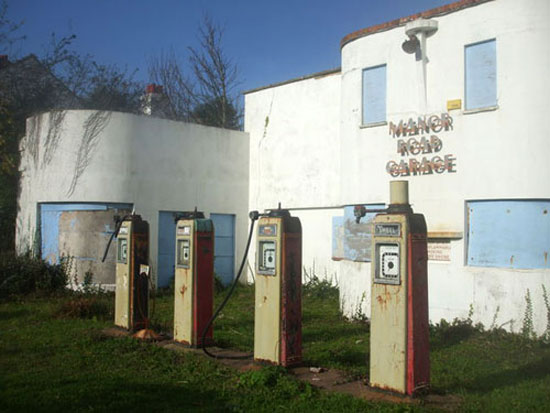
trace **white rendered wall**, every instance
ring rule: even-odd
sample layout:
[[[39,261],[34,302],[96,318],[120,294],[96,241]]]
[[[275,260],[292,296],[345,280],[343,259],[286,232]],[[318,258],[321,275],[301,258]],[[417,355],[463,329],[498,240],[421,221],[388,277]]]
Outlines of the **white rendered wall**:
[[[277,207],[280,201],[282,208],[328,207],[339,204],[340,167],[339,152],[339,109],[337,103],[340,97],[340,73],[331,73],[252,92],[245,95],[245,129],[250,135],[250,170],[249,209],[261,211]],[[301,219],[303,234],[303,268],[305,277],[315,275],[321,278],[337,279],[335,263],[331,260],[332,216],[341,214],[338,209],[310,209],[290,212]],[[250,268],[254,267],[255,245],[253,241],[249,256]]]
[[[150,223],[150,259],[156,275],[158,239],[158,211],[188,211],[197,207],[206,214],[215,213],[235,214],[236,266],[244,251],[247,229],[248,187],[248,135],[240,132],[117,112],[80,111],[62,111],[60,126],[57,131],[51,126],[56,113],[45,113],[27,121],[27,136],[22,140],[21,183],[16,238],[17,248],[20,253],[33,246],[36,230],[38,202],[97,202],[134,204],[135,211]],[[86,165],[72,192],[71,183],[74,179],[79,150],[86,136],[90,138],[89,151],[81,150],[80,159],[88,160]],[[43,161],[48,147],[53,147],[51,161]],[[88,153],[88,157],[83,159],[83,153]]]
[[[396,139],[390,136],[388,125],[366,128],[361,128],[361,69],[387,63],[387,120],[396,123],[427,114],[439,114],[447,111],[446,101],[462,98],[462,109],[449,111],[453,119],[454,130],[438,134],[443,142],[442,154],[453,154],[457,160],[457,173],[401,178],[409,181],[410,200],[415,211],[425,214],[429,232],[442,231],[465,232],[465,201],[487,199],[550,198],[550,164],[547,159],[550,148],[550,141],[544,128],[550,108],[549,100],[550,80],[546,70],[550,64],[548,41],[550,37],[550,4],[544,0],[515,1],[511,0],[497,0],[435,18],[440,28],[427,42],[428,67],[427,78],[427,113],[420,112],[416,79],[417,69],[414,56],[402,52],[401,45],[406,39],[404,26],[354,40],[342,48],[341,141],[341,203],[389,202],[388,182],[392,179],[385,169],[388,160],[400,161],[401,157],[396,151]],[[430,318],[435,322],[442,318],[466,317],[472,304],[474,321],[490,326],[497,314],[496,324],[517,331],[521,328],[525,306],[525,296],[528,288],[533,302],[535,330],[541,334],[546,326],[546,311],[542,297],[542,283],[550,287],[550,271],[545,269],[521,270],[464,266],[465,240],[451,241],[451,262],[429,262]],[[497,92],[498,110],[466,114],[464,110],[464,45],[496,38],[497,56]],[[339,270],[344,312],[352,316],[363,296],[369,297],[370,264],[342,263]],[[368,316],[371,303],[368,299],[364,308]]]

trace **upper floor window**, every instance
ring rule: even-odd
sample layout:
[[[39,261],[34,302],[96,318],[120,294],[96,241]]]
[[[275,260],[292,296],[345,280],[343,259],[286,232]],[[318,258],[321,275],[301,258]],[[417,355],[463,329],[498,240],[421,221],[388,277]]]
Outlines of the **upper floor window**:
[[[497,89],[496,66],[496,39],[486,41],[465,46],[465,110],[471,110],[489,108],[497,106]]]
[[[363,70],[362,77],[362,125],[368,125],[387,121],[386,120],[386,64],[369,68]]]

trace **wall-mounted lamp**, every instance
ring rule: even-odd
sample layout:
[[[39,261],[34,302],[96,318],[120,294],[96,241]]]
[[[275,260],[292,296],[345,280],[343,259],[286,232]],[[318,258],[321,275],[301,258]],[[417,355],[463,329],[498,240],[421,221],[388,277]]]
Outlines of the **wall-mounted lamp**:
[[[418,69],[419,77],[418,82],[419,80],[420,107],[420,111],[425,113],[427,106],[427,99],[426,64],[428,60],[426,50],[426,39],[435,33],[438,28],[438,21],[420,18],[406,24],[405,28],[405,32],[408,38],[402,45],[402,48],[406,53],[411,54],[415,53],[416,59],[419,63]]]
[[[418,49],[420,45],[420,43],[416,35],[410,35],[408,40],[407,40],[402,44],[402,48],[406,53],[410,54],[415,53]]]

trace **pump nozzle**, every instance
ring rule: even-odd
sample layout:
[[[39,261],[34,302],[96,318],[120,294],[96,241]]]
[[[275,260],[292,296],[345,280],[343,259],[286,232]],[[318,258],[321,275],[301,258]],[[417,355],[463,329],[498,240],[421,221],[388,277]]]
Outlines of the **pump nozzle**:
[[[249,212],[249,218],[253,221],[254,221],[258,220],[260,215],[258,211],[256,210],[254,210]]]
[[[362,217],[364,217],[366,214],[366,208],[362,205],[357,205],[355,206],[354,207],[354,214],[356,223],[359,224],[360,221]]]

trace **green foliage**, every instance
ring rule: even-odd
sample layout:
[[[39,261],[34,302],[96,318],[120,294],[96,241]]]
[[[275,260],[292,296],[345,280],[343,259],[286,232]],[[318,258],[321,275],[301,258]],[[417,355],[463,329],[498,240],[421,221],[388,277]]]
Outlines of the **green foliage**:
[[[463,341],[484,332],[484,326],[480,323],[474,325],[472,320],[469,316],[467,319],[462,319],[456,318],[450,323],[442,318],[439,323],[430,326],[430,334],[433,341],[438,345],[452,345]]]
[[[226,290],[227,288],[228,287],[224,286],[219,275],[215,273],[214,276],[214,292],[217,294],[222,292]]]
[[[89,295],[82,295],[77,294],[73,295],[69,295],[69,298],[62,301],[57,312],[57,316],[61,317],[76,318],[89,319],[112,320],[114,316],[110,303],[114,297],[111,296],[103,296],[99,294]]]
[[[314,274],[308,277],[307,280],[302,286],[302,290],[304,295],[317,298],[324,299],[337,299],[339,295],[339,291],[338,286],[334,285],[331,280],[323,279],[322,280],[316,275]]]
[[[18,141],[19,137],[22,133],[22,127],[16,123],[12,113],[5,105],[0,102],[0,251],[14,251],[15,222],[17,211],[17,184],[19,177],[18,166],[20,157],[18,147]]]
[[[521,333],[525,338],[536,338],[536,335],[534,331],[533,318],[533,307],[529,289],[528,288],[525,296],[526,306],[524,314],[523,323]]]
[[[391,404],[367,401],[341,394],[321,391],[307,383],[299,382],[283,368],[270,366],[240,373],[199,355],[170,351],[162,347],[127,338],[116,339],[105,336],[101,330],[112,325],[112,320],[100,318],[56,317],[59,306],[58,298],[29,298],[0,302],[0,366],[2,385],[0,401],[0,411],[65,410],[127,411],[136,409],[156,411],[240,411],[244,412],[303,411],[434,411],[430,405]],[[430,341],[431,381],[436,398],[450,396],[460,404],[450,405],[448,410],[473,411],[549,411],[548,390],[550,383],[550,345],[498,330],[484,331],[474,325],[471,319],[431,327]],[[345,370],[355,377],[367,377],[368,367],[369,332],[366,324],[342,320],[338,310],[338,300],[303,296],[303,350],[305,366],[320,366]],[[223,315],[216,323],[214,333],[223,335],[227,347],[241,348],[252,343],[253,329],[254,287],[239,286]],[[170,323],[173,310],[173,297],[164,296],[158,299],[159,318]],[[104,295],[111,311],[114,301],[112,296]],[[475,330],[470,334],[463,334],[465,327]],[[454,338],[452,329],[461,339]],[[218,303],[223,294],[216,295]]]
[[[191,119],[200,124],[222,128],[238,130],[240,127],[240,119],[237,110],[233,104],[222,97],[216,97],[198,105],[193,111],[191,115]]]
[[[543,298],[546,310],[546,314],[547,322],[545,331],[541,338],[544,342],[549,343],[550,343],[550,302],[546,288],[543,284],[542,286],[543,294]]]
[[[34,293],[41,294],[50,294],[55,292],[59,292],[64,290],[68,280],[67,269],[67,260],[63,259],[59,264],[50,264],[40,259],[31,257],[30,254],[20,255],[19,256],[11,252],[0,253],[0,298],[6,298]]]
[[[257,370],[251,370],[240,375],[238,383],[238,387],[243,391],[248,392],[259,393],[282,399],[288,399],[298,397],[303,400],[311,399],[313,395],[317,393],[309,383],[298,381],[289,375],[286,369],[280,366],[267,366]]]

